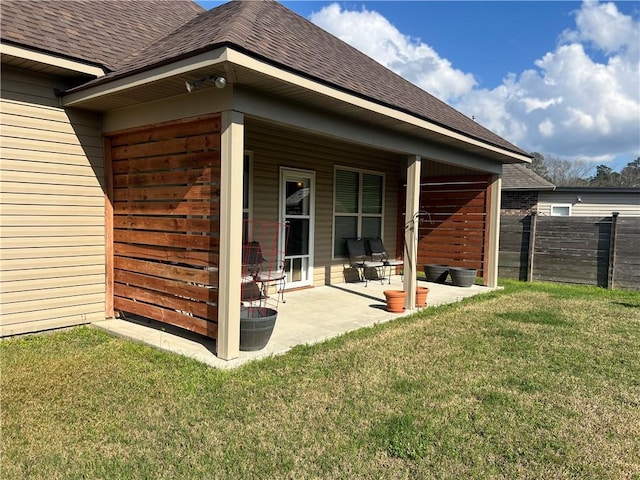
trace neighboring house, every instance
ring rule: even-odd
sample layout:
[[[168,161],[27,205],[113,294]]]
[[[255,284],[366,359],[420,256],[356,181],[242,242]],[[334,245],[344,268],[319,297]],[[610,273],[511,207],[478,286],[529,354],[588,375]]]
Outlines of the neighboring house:
[[[552,191],[540,192],[538,201],[537,214],[547,216],[599,217],[610,217],[613,212],[618,212],[620,216],[640,216],[640,188],[620,187],[557,187]]]
[[[503,166],[501,209],[502,215],[513,215],[520,216],[535,213],[544,216],[595,216],[606,217],[611,216],[612,212],[617,212],[622,216],[640,216],[640,188],[620,187],[557,187],[522,164],[512,164]]]
[[[527,215],[537,210],[540,196],[544,192],[549,192],[553,191],[555,187],[553,184],[523,165],[520,164],[504,165],[502,179],[502,187],[501,210],[502,215],[515,215],[520,216]]]
[[[238,355],[243,219],[290,222],[295,248],[287,256],[288,287],[296,288],[344,282],[345,263],[345,237],[381,236],[389,250],[405,254],[404,289],[414,291],[419,263],[430,259],[476,265],[486,285],[496,285],[502,165],[530,161],[528,154],[276,2],[229,2],[207,12],[191,2],[3,1],[1,14],[2,94],[1,113],[1,335],[9,335],[91,322],[123,311],[143,315],[216,338],[218,356],[228,360]],[[300,204],[291,210],[287,202],[300,190]],[[416,222],[428,210],[431,223]],[[407,307],[413,307],[414,295],[408,295]]]

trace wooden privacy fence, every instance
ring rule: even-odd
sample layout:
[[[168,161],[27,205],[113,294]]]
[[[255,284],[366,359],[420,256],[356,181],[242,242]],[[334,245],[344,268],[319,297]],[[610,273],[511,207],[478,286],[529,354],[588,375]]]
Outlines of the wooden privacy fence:
[[[210,118],[181,122],[117,134],[109,138],[113,180],[113,302],[116,310],[135,314],[188,329],[213,338],[217,336],[218,302],[220,159],[220,119]]]
[[[488,188],[491,177],[487,175],[479,176],[435,177],[424,179],[421,184],[420,210],[429,214],[420,217],[417,263],[419,269],[424,264],[443,264],[477,269],[479,278],[484,275],[486,249],[485,247],[489,225],[487,219],[489,204]]]
[[[499,266],[499,276],[528,281],[533,280],[592,285],[610,288],[640,289],[640,217],[619,217],[615,211],[611,217],[544,217],[533,215],[522,217],[503,216],[501,220]]]

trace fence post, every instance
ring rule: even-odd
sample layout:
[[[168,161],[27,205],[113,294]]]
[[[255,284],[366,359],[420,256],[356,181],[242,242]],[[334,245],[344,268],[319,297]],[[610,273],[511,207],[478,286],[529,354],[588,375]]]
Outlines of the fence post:
[[[610,233],[609,244],[609,259],[608,264],[607,287],[609,289],[613,289],[614,285],[615,269],[615,256],[616,244],[617,224],[619,212],[612,212],[612,221]]]
[[[534,254],[535,250],[535,240],[536,232],[537,216],[537,212],[533,211],[531,214],[530,230],[528,247],[527,262],[527,282],[532,282],[533,280]]]

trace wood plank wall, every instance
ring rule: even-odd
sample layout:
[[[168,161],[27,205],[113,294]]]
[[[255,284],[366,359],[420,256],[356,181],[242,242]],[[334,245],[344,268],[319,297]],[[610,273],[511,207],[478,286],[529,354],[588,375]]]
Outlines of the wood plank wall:
[[[640,290],[640,217],[618,217],[616,221],[611,217],[552,217],[528,215],[524,217],[505,216],[501,218],[499,276],[521,280],[532,280]]]
[[[3,67],[1,112],[0,215],[0,335],[12,335],[81,324],[104,319],[105,281],[104,195],[103,188],[104,173],[102,140],[99,115],[60,107],[53,88],[65,88],[60,79],[17,69]]]
[[[481,278],[484,274],[484,256],[486,237],[486,223],[488,204],[487,190],[489,186],[490,175],[467,175],[464,176],[423,177],[421,185],[420,210],[430,214],[420,216],[419,230],[418,255],[417,264],[420,269],[422,265],[431,263],[478,269],[477,276]]]
[[[181,327],[215,339],[217,332],[218,307],[220,164],[220,118],[211,116],[119,133],[110,137],[113,176],[114,306],[116,310],[135,314]]]

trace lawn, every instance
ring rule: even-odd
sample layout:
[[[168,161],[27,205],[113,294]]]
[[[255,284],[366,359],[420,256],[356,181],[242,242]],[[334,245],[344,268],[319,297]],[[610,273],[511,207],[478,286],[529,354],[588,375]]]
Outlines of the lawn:
[[[286,355],[252,363],[233,371],[219,371],[186,358],[113,337],[90,327],[1,341],[0,400],[2,426],[0,479],[43,478],[264,479],[349,478],[519,478],[640,479],[640,293],[592,288],[506,282],[504,290],[443,307],[427,309],[413,316],[345,335],[318,345],[298,347]]]

